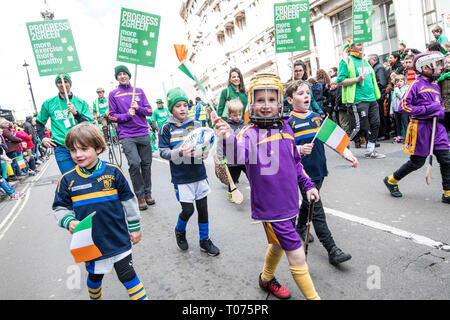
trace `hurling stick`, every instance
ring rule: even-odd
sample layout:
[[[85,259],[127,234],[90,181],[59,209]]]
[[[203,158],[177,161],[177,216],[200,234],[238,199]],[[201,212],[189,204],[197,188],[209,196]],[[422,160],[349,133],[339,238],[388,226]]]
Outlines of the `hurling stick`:
[[[243,201],[243,197],[242,193],[238,190],[234,183],[230,173],[227,166],[225,165],[224,167],[228,180],[230,186],[231,194],[231,199],[237,204],[241,204]]]
[[[431,139],[430,151],[429,158],[429,162],[427,166],[426,175],[426,183],[429,185],[431,183],[432,171],[432,157],[434,145],[435,134],[437,117],[434,117],[433,119],[433,123]]]

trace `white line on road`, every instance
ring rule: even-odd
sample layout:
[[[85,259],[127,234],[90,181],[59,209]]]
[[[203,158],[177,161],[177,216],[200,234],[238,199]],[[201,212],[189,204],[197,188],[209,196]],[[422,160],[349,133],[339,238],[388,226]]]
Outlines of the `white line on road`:
[[[448,245],[438,241],[436,241],[427,237],[419,235],[403,230],[381,223],[357,216],[340,211],[329,208],[324,208],[325,212],[332,215],[351,221],[396,235],[412,241],[419,244],[431,247],[436,249],[445,251],[450,252],[450,245]]]
[[[13,207],[5,218],[0,224],[0,241],[9,229],[20,214],[28,201],[31,192],[27,192],[31,187],[33,183],[39,179],[44,173],[48,167],[50,161],[47,161],[40,173],[33,178],[26,186],[22,191],[26,196],[21,200],[17,200],[17,203]]]

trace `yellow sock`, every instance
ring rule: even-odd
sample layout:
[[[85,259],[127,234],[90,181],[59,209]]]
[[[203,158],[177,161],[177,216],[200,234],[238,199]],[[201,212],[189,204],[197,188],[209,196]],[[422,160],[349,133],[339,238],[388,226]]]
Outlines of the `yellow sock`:
[[[289,268],[294,279],[294,280],[301,291],[304,297],[308,300],[321,300],[317,293],[314,287],[312,280],[308,271],[308,267],[306,264],[303,266],[289,266]]]
[[[265,261],[262,274],[261,279],[266,282],[271,280],[274,276],[277,267],[283,255],[284,251],[280,250],[280,251],[272,249],[274,248],[270,244],[266,253]]]
[[[148,299],[144,286],[136,275],[133,280],[123,283],[123,284],[127,290],[127,292],[132,300],[148,300]]]
[[[448,197],[450,196],[450,190],[444,190],[444,194],[447,198]]]
[[[391,184],[398,184],[399,180],[397,180],[392,176],[394,175],[390,175],[388,178],[388,182]]]

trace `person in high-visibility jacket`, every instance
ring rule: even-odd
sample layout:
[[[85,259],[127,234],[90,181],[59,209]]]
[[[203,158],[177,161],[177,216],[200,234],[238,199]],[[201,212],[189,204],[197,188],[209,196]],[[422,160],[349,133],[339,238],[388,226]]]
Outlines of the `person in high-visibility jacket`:
[[[380,125],[379,110],[377,102],[381,95],[377,83],[374,71],[369,63],[362,57],[363,47],[363,43],[354,43],[349,37],[347,46],[348,57],[344,58],[340,61],[336,83],[342,85],[342,103],[348,105],[348,111],[350,118],[351,125],[353,129],[350,139],[354,141],[357,147],[359,143],[361,135],[364,134],[368,140],[365,154],[365,158],[380,159],[386,156],[375,151],[375,145],[377,140]]]
[[[187,116],[193,119],[194,120],[195,120],[196,110],[196,105],[192,104],[194,103],[189,103],[188,108],[188,112]],[[192,102],[191,100],[188,101]]]
[[[195,120],[200,122],[201,123],[203,127],[205,127],[207,122],[207,108],[206,104],[203,101],[202,102],[200,97],[197,97],[196,100],[196,105],[192,108],[195,108]]]

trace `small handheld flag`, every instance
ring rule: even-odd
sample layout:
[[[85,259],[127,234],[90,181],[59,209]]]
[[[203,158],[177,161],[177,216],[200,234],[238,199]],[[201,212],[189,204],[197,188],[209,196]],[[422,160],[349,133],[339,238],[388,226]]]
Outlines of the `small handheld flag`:
[[[180,44],[174,44],[174,46],[176,53],[177,57],[181,64],[179,67],[180,70],[193,80],[195,81],[198,86],[205,95],[206,97],[206,91],[198,79],[195,75],[189,62],[187,59],[187,52],[188,52],[186,47],[184,44],[178,45]]]
[[[327,117],[321,126],[319,130],[313,140],[318,139],[330,147],[338,152],[343,156],[344,151],[349,144],[350,140],[348,136],[343,129],[334,122]]]
[[[102,256],[102,254],[99,249],[94,243],[92,237],[92,219],[96,212],[93,212],[76,225],[73,233],[72,240],[70,246],[70,251],[74,258],[76,263],[78,263],[92,260]]]

